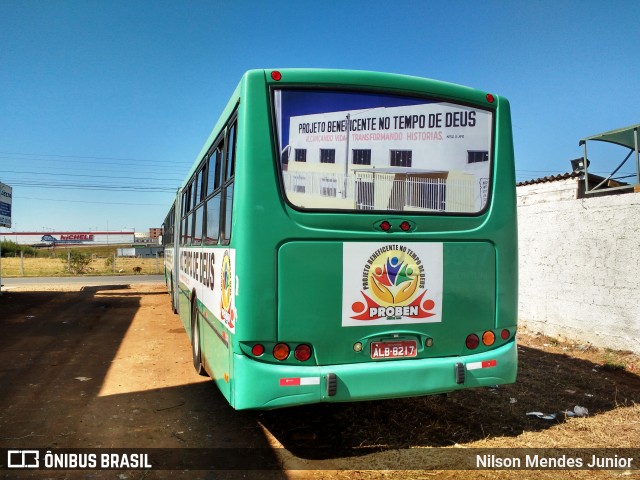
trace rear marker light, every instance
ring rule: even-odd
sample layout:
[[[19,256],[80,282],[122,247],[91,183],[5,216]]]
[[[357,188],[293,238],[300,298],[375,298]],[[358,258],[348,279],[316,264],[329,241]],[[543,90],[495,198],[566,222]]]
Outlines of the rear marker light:
[[[491,331],[485,331],[482,337],[482,341],[484,345],[489,346],[493,345],[495,341],[495,334]]]
[[[278,360],[282,361],[287,359],[289,355],[290,351],[290,350],[289,346],[283,343],[280,343],[275,345],[273,351],[273,356]]]
[[[257,344],[252,347],[252,354],[255,356],[261,356],[264,352],[265,351],[264,346],[260,344]]]
[[[311,356],[311,348],[310,346],[305,344],[301,344],[296,347],[294,351],[294,355],[297,360],[302,361],[307,361]]]
[[[489,94],[486,95],[486,98],[489,103],[494,103],[495,99],[493,95],[489,93]]]
[[[496,367],[497,365],[497,360],[493,359],[491,360],[484,361],[478,362],[472,362],[467,364],[466,367],[467,370],[474,370],[488,368]]]
[[[501,332],[501,337],[504,341],[505,340],[509,339],[510,335],[510,334],[509,330],[505,329],[504,328]]]
[[[388,221],[384,221],[380,224],[380,228],[384,231],[388,231],[391,229],[391,225]]]
[[[410,230],[411,228],[411,226],[409,222],[405,221],[400,224],[400,228],[405,232]]]
[[[271,74],[271,78],[276,81],[280,81],[282,77],[282,74],[278,71],[272,71]]]
[[[478,336],[474,334],[470,334],[466,339],[466,347],[471,350],[476,349],[479,345],[480,341]]]

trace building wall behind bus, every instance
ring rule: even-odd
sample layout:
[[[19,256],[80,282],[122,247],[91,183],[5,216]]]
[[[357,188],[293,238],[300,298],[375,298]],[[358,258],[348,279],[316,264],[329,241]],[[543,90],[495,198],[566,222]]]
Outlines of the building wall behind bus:
[[[579,180],[575,177],[549,182],[517,186],[518,212],[520,285],[519,292],[519,318],[527,327],[551,336],[563,336],[599,346],[640,352],[640,312],[638,308],[638,292],[640,288],[640,249],[637,242],[640,229],[640,193],[631,193],[591,198],[577,198]]]

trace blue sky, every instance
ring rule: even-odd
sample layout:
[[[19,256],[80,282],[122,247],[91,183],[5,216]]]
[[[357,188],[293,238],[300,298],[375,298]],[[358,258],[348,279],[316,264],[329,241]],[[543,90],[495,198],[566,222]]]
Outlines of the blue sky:
[[[253,68],[311,67],[374,70],[421,76],[471,86],[506,96],[511,101],[518,181],[570,170],[569,160],[582,155],[579,138],[640,122],[639,67],[638,59],[640,3],[635,1],[482,1],[263,1],[221,0],[159,1],[103,0],[51,1],[1,0],[0,9],[0,181],[14,186],[13,224],[15,230],[78,230],[134,227],[138,232],[161,224],[172,200],[171,191],[180,184],[243,72]],[[598,163],[592,158],[592,170],[604,172],[613,168],[626,152],[604,150]]]

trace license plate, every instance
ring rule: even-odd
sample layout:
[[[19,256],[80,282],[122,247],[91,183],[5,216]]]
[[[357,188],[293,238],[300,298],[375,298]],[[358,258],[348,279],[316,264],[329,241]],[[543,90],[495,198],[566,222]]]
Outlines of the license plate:
[[[417,355],[417,343],[414,339],[409,341],[379,342],[371,342],[371,359],[393,358],[416,357]]]

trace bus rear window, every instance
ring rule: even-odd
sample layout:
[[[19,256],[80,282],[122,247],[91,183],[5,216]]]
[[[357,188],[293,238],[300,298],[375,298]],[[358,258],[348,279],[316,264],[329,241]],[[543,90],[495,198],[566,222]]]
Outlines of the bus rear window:
[[[346,210],[422,212],[478,213],[485,208],[489,191],[492,156],[492,112],[463,105],[420,98],[364,92],[297,89],[279,89],[274,92],[274,107],[279,146],[279,161],[285,193],[289,202],[297,208],[321,210]]]

